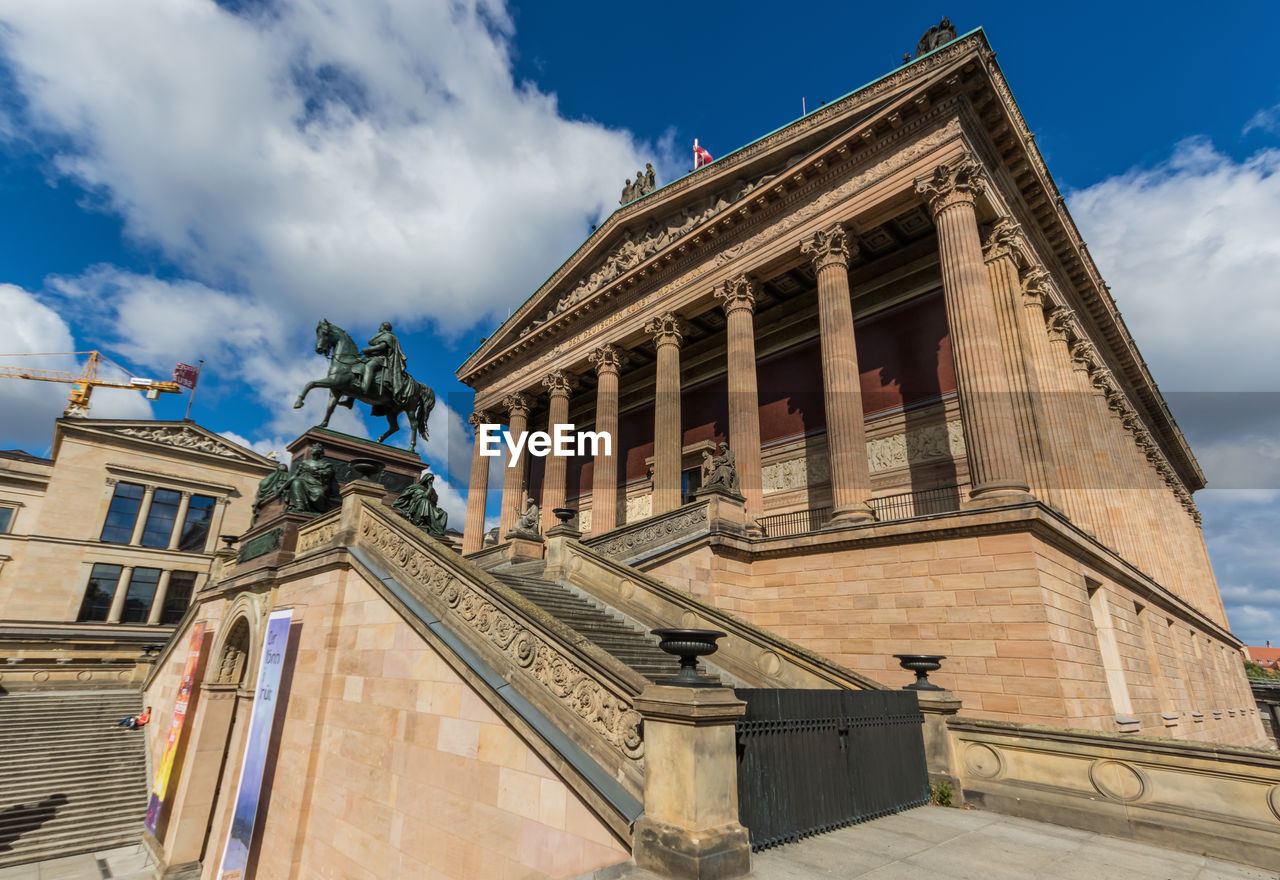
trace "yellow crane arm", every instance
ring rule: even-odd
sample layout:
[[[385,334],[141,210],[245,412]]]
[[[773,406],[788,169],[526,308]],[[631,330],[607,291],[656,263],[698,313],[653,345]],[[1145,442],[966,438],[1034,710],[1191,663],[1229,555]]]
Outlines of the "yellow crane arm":
[[[95,387],[137,390],[146,392],[149,399],[154,399],[160,393],[181,393],[182,387],[175,382],[153,380],[133,377],[126,381],[109,380],[97,378],[99,360],[108,360],[98,352],[87,352],[89,359],[80,375],[68,371],[8,366],[0,366],[0,379],[9,378],[65,383],[73,385],[64,415],[87,416],[92,391]]]

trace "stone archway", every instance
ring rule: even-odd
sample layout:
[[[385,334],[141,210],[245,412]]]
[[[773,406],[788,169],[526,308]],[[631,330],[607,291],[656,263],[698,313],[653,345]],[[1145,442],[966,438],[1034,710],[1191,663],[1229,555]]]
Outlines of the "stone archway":
[[[216,684],[233,684],[244,686],[243,678],[247,670],[251,641],[251,633],[248,619],[240,615],[232,625],[222,644],[216,675]]]

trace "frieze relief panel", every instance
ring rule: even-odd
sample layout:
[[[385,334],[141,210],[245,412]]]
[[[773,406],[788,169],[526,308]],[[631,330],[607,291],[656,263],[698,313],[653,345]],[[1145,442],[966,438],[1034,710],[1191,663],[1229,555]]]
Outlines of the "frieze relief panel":
[[[241,452],[225,443],[185,426],[179,427],[122,427],[113,429],[114,433],[120,434],[166,445],[205,452],[228,458],[245,459]]]
[[[524,673],[549,693],[567,710],[581,718],[591,729],[637,768],[642,767],[644,747],[640,726],[642,719],[626,695],[594,677],[561,649],[519,619],[503,611],[472,585],[468,584],[366,509],[361,512],[358,534],[360,541],[378,550],[401,574],[417,582],[438,608],[443,604],[444,615],[456,626],[467,627],[503,653],[515,669]]]
[[[874,439],[867,442],[867,447],[870,470],[872,474],[882,473],[911,465],[946,459],[959,459],[966,455],[962,424],[958,418],[942,423],[936,423]]]
[[[592,511],[589,509],[579,511],[578,520],[578,530],[584,533],[588,533],[591,531],[592,519]]]
[[[762,470],[763,481],[762,485],[764,494],[805,488],[810,485],[830,483],[830,470],[829,461],[825,453],[818,453],[811,456],[802,456],[767,465]]]
[[[652,515],[652,493],[628,497],[625,504],[625,523],[633,523]]]

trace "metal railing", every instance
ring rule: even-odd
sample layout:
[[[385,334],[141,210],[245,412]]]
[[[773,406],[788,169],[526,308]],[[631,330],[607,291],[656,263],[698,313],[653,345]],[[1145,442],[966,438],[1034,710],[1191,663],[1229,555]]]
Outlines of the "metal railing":
[[[958,511],[966,483],[874,498],[869,502],[878,522],[903,520],[917,517]],[[831,520],[832,507],[819,507],[760,517],[757,521],[767,537],[787,537],[819,531]]]

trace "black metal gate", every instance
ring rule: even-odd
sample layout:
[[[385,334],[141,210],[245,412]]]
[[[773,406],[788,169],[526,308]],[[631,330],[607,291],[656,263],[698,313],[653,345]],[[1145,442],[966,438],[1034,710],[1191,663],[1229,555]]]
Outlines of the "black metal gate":
[[[736,695],[747,703],[745,715],[737,722],[739,817],[750,833],[753,852],[928,803],[930,796],[922,733],[923,718],[911,691],[869,690],[735,689]]]

